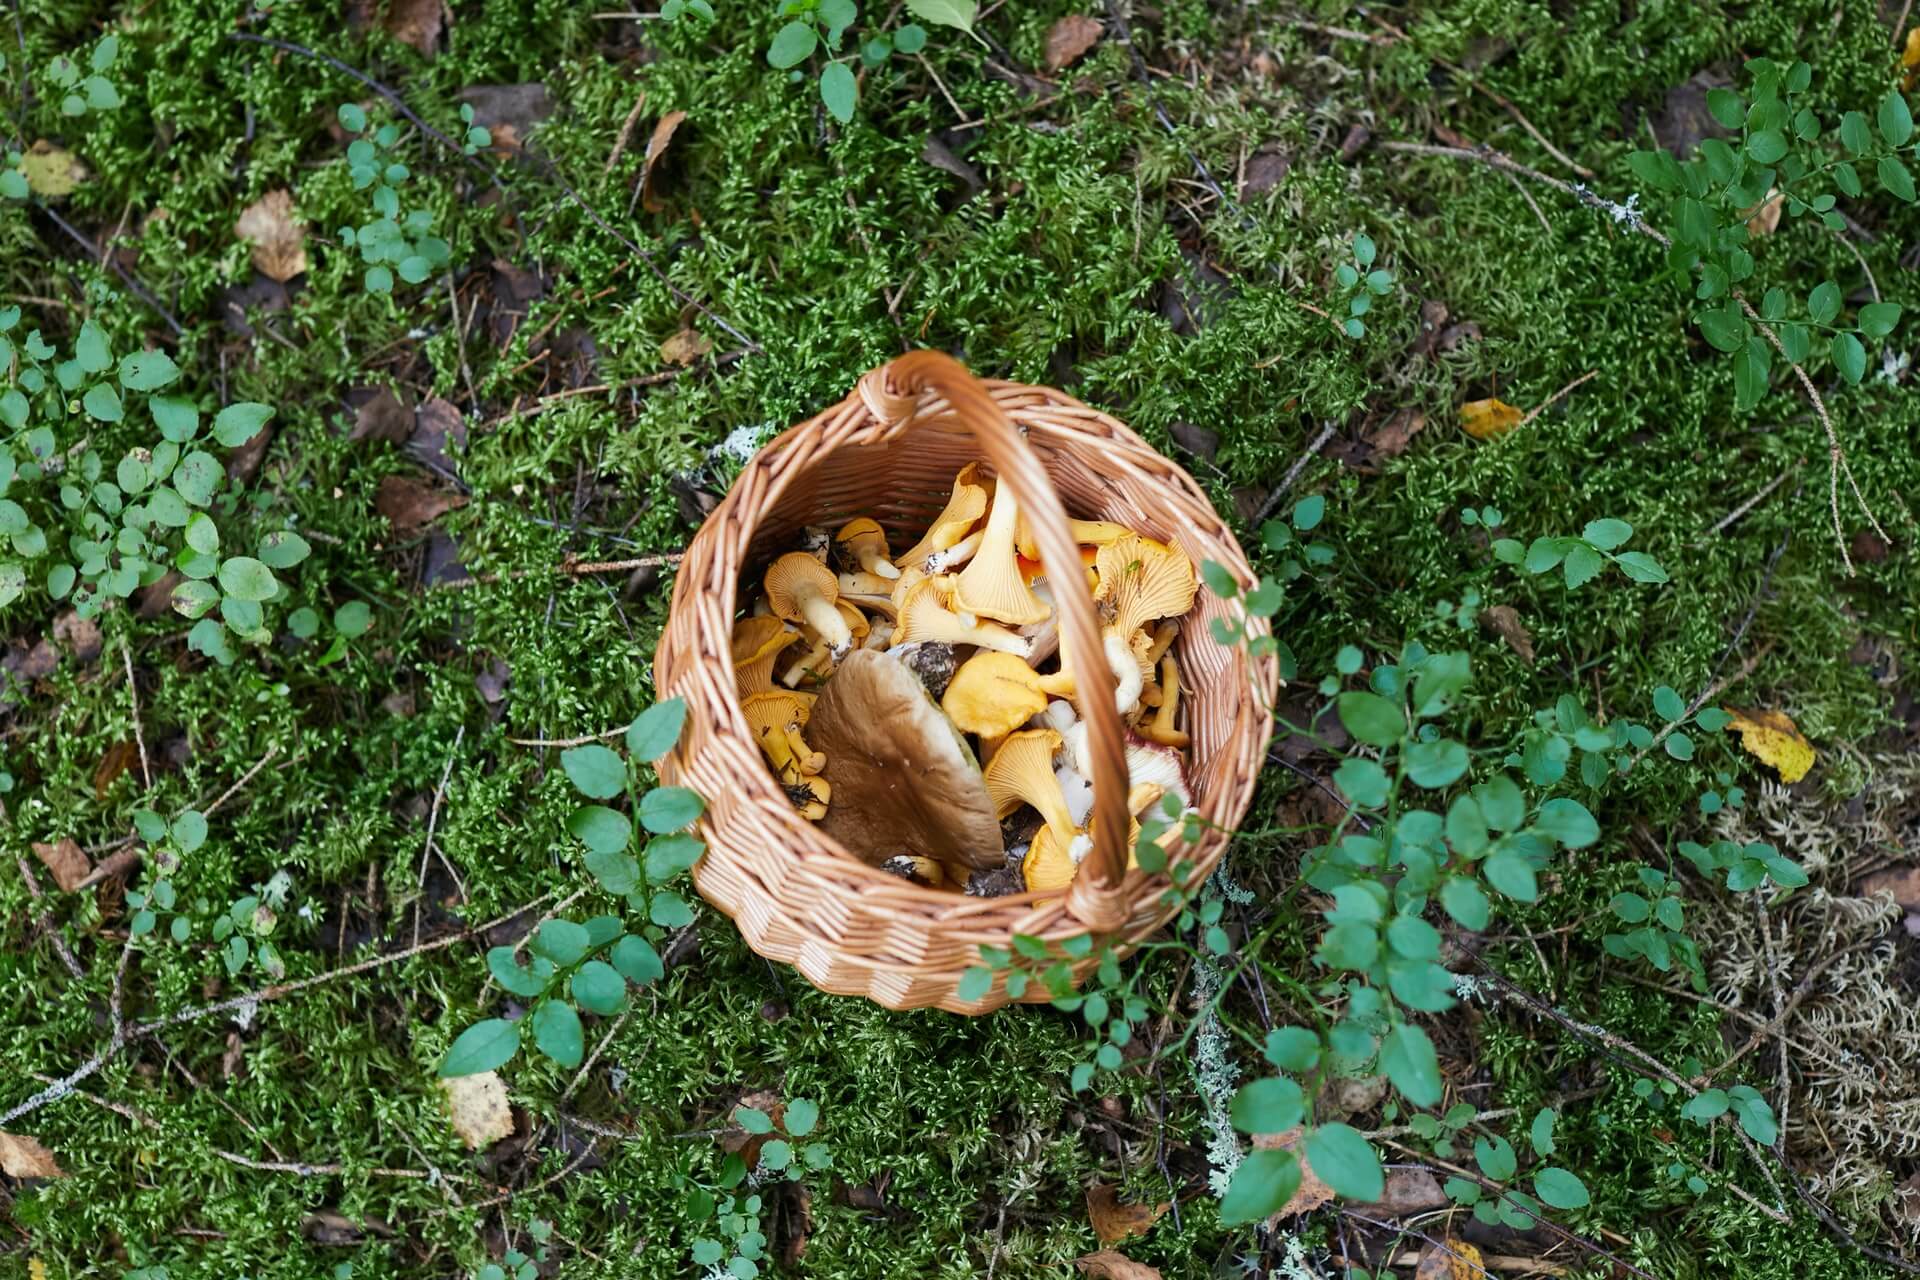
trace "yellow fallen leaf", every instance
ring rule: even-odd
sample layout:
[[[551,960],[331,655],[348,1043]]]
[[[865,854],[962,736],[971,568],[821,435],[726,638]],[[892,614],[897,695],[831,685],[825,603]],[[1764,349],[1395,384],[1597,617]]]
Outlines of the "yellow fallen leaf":
[[[1524,411],[1497,399],[1490,398],[1462,404],[1460,411],[1463,430],[1473,438],[1484,441],[1493,439],[1513,429],[1523,420]]]
[[[514,1124],[506,1086],[495,1070],[444,1079],[438,1081],[445,1095],[452,1126],[457,1134],[470,1149],[479,1150],[514,1133]]]
[[[1775,710],[1748,710],[1728,706],[1724,710],[1733,718],[1726,728],[1740,733],[1743,747],[1747,752],[1775,769],[1783,782],[1790,784],[1800,781],[1809,771],[1816,759],[1816,750],[1785,713]]]
[[[1905,72],[1904,87],[1910,90],[1920,76],[1920,26],[1916,26],[1908,31],[1901,62]]]
[[[47,1271],[44,1261],[37,1257],[29,1257],[28,1262],[28,1274],[29,1280],[47,1280]]]
[[[688,366],[711,351],[711,341],[695,330],[688,328],[679,331],[660,344],[660,353],[663,359],[680,366]]]
[[[42,139],[32,144],[22,159],[21,168],[30,189],[34,194],[53,199],[65,197],[90,176],[85,166],[68,151]]]
[[[1415,1280],[1484,1280],[1487,1276],[1480,1251],[1472,1244],[1449,1235],[1441,1245],[1431,1244],[1423,1251],[1415,1272]]]

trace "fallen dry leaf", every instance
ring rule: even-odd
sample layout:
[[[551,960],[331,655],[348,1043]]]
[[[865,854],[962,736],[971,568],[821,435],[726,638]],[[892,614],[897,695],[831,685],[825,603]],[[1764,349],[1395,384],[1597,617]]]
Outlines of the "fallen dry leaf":
[[[756,1168],[761,1148],[774,1134],[751,1134],[735,1118],[738,1108],[753,1108],[767,1113],[777,1131],[784,1118],[784,1101],[777,1092],[761,1090],[744,1093],[739,1099],[733,1112],[729,1112],[727,1123],[720,1136],[720,1145],[724,1151],[740,1154],[749,1172]]]
[[[1336,1194],[1313,1170],[1305,1154],[1303,1140],[1304,1128],[1297,1126],[1282,1133],[1254,1135],[1253,1146],[1257,1149],[1280,1149],[1292,1152],[1298,1161],[1301,1173],[1300,1184],[1290,1199],[1267,1220],[1271,1225],[1284,1218],[1312,1211],[1333,1200]]]
[[[49,872],[62,892],[73,892],[93,870],[90,861],[79,845],[69,837],[52,843],[32,842],[32,851]]]
[[[1725,711],[1733,717],[1726,729],[1740,733],[1743,747],[1747,752],[1775,769],[1784,783],[1793,784],[1804,778],[1816,760],[1816,750],[1785,713],[1775,710],[1747,710],[1728,706]]]
[[[244,209],[235,226],[236,237],[251,243],[251,260],[260,273],[277,282],[285,282],[308,271],[308,263],[304,248],[306,224],[294,210],[291,192],[284,188],[268,192]]]
[[[1530,664],[1535,661],[1535,651],[1531,635],[1521,620],[1517,610],[1507,605],[1496,605],[1485,608],[1479,616],[1480,625],[1500,636],[1517,655]]]
[[[685,111],[673,111],[661,118],[649,139],[643,162],[641,180],[641,203],[648,213],[661,213],[666,207],[656,191],[656,180],[662,160],[670,145],[675,132],[686,116]]]
[[[495,1070],[444,1079],[438,1081],[445,1097],[453,1129],[470,1150],[480,1150],[514,1133],[514,1125],[506,1085]]]
[[[385,26],[390,35],[430,58],[434,56],[444,23],[443,0],[389,0],[386,13]]]
[[[91,175],[87,168],[68,151],[42,139],[32,144],[22,159],[21,168],[30,190],[35,194],[51,199],[64,198]]]
[[[712,350],[712,342],[695,330],[687,328],[679,331],[661,343],[659,350],[661,357],[671,363],[687,367]]]
[[[1471,437],[1483,441],[1494,439],[1516,427],[1524,417],[1523,411],[1498,399],[1491,398],[1462,404],[1460,411],[1462,428]]]
[[[444,399],[431,397],[418,405],[407,450],[416,457],[439,470],[451,470],[454,463],[448,452],[449,442],[463,451],[467,438],[466,424],[458,408]]]
[[[552,101],[544,83],[536,81],[516,84],[471,86],[459,92],[459,100],[475,109],[472,124],[489,130],[492,151],[506,153],[521,151],[535,128],[552,114]]]
[[[1415,1280],[1484,1280],[1487,1275],[1480,1252],[1476,1246],[1449,1235],[1440,1246],[1428,1245],[1422,1254],[1415,1272]]]
[[[1450,1201],[1432,1173],[1424,1169],[1394,1169],[1387,1172],[1382,1199],[1369,1204],[1354,1206],[1356,1211],[1367,1216],[1398,1218],[1445,1208]]]
[[[1101,1244],[1111,1244],[1145,1232],[1172,1207],[1169,1201],[1156,1204],[1130,1204],[1119,1201],[1115,1188],[1102,1183],[1096,1183],[1086,1192],[1086,1204],[1089,1220]]]
[[[382,479],[377,488],[374,501],[376,511],[389,520],[396,534],[406,534],[421,529],[448,511],[464,506],[468,500],[464,495],[443,492],[420,480],[400,475],[389,475]]]
[[[1424,429],[1427,419],[1424,411],[1412,408],[1402,408],[1391,415],[1377,428],[1367,433],[1362,439],[1368,452],[1359,469],[1377,472],[1379,462],[1399,456],[1405,452],[1414,437]]]
[[[16,1179],[55,1179],[67,1176],[52,1153],[33,1137],[0,1131],[0,1170]]]
[[[93,785],[97,800],[104,801],[106,793],[113,782],[139,759],[139,750],[133,741],[121,740],[109,747],[96,769],[93,779]]]
[[[814,1224],[811,1212],[812,1192],[801,1183],[789,1183],[783,1201],[785,1209],[785,1234],[781,1252],[782,1259],[788,1268],[796,1266],[805,1253]]]
[[[1074,1265],[1081,1273],[1096,1280],[1162,1280],[1162,1273],[1156,1268],[1130,1259],[1113,1250],[1102,1250],[1076,1258]]]
[[[1103,37],[1103,25],[1096,19],[1088,15],[1077,14],[1064,17],[1055,22],[1049,30],[1045,45],[1045,63],[1049,72],[1058,72],[1081,58]]]
[[[400,397],[390,388],[383,387],[358,407],[355,423],[348,436],[349,441],[357,442],[369,440],[402,443],[408,438],[414,427],[414,414]]]
[[[1862,896],[1870,896],[1883,891],[1891,894],[1895,902],[1909,909],[1920,909],[1920,866],[1886,868],[1868,875],[1859,882],[1857,892]],[[1916,1182],[1916,1190],[1920,1192],[1920,1182]]]
[[[1784,203],[1784,195],[1775,190],[1769,192],[1769,196],[1759,204],[1747,211],[1747,226],[1751,237],[1756,238],[1770,235],[1778,228],[1782,215]]]
[[[90,618],[83,618],[73,609],[56,616],[52,629],[53,638],[66,646],[79,662],[90,662],[99,656],[102,649],[102,636],[98,623]]]

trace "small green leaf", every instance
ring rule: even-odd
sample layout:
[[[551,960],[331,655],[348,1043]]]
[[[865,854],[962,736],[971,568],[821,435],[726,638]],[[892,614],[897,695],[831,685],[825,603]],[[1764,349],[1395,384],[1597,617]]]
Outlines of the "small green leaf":
[[[1542,804],[1536,817],[1535,825],[1537,830],[1571,849],[1585,848],[1595,842],[1599,836],[1599,827],[1589,810],[1578,801],[1567,797],[1556,797]]]
[[[1458,741],[1442,740],[1418,743],[1408,748],[1404,754],[1407,775],[1416,785],[1426,788],[1440,788],[1450,785],[1466,774],[1470,761],[1467,748]]]
[[[1584,1183],[1574,1174],[1562,1168],[1549,1166],[1540,1170],[1534,1177],[1534,1189],[1540,1200],[1554,1208],[1568,1210],[1584,1207],[1589,1204],[1590,1198]]]
[[[1405,733],[1406,725],[1404,714],[1399,705],[1375,693],[1359,691],[1341,693],[1336,700],[1337,712],[1342,723],[1354,738],[1370,745],[1385,747],[1397,744]]]
[[[259,559],[272,568],[287,569],[295,567],[307,558],[312,550],[310,544],[298,534],[290,531],[274,531],[264,536],[257,550]]]
[[[817,1104],[805,1098],[795,1098],[788,1103],[784,1117],[784,1127],[787,1133],[794,1137],[805,1137],[812,1133],[817,1124],[819,1116],[819,1108]]]
[[[626,1002],[626,986],[624,978],[610,965],[598,960],[588,960],[571,976],[568,989],[580,1007],[590,1012],[604,1016],[616,1014]]]
[[[857,96],[857,81],[851,68],[846,62],[832,61],[822,70],[818,84],[821,98],[828,112],[834,119],[843,124],[850,122],[854,114]]]
[[[580,961],[587,953],[591,945],[591,939],[586,927],[576,922],[560,918],[543,922],[529,945],[532,951],[561,967],[567,967]]]
[[[642,799],[639,810],[640,822],[650,832],[661,834],[676,831],[688,826],[704,813],[704,802],[698,794],[684,787],[671,786],[658,788],[646,794]]]
[[[1615,564],[1630,578],[1638,582],[1653,584],[1666,583],[1669,579],[1665,571],[1653,557],[1643,552],[1620,552],[1614,559]]]
[[[489,948],[486,958],[490,974],[507,992],[525,999],[531,999],[540,995],[554,972],[554,965],[536,956],[531,967],[522,967],[515,958],[514,948],[509,945]]]
[[[615,752],[597,744],[589,744],[564,750],[560,756],[564,772],[582,794],[595,799],[607,799],[622,794],[626,788],[627,774],[625,763]]]
[[[176,381],[179,375],[178,367],[166,353],[157,349],[129,354],[120,360],[118,374],[121,385],[129,390],[144,392],[156,391]]]
[[[1384,1175],[1378,1156],[1360,1133],[1345,1123],[1319,1125],[1306,1134],[1306,1160],[1318,1176],[1339,1195],[1355,1201],[1376,1201],[1384,1193]]]
[[[1901,305],[1893,303],[1875,302],[1861,306],[1858,311],[1859,330],[1868,337],[1877,339],[1887,337],[1898,324],[1902,313]]]
[[[102,372],[111,366],[112,358],[109,345],[104,331],[94,320],[87,320],[82,325],[73,349],[75,361],[81,369],[89,373]]]
[[[82,399],[82,405],[89,417],[101,422],[116,423],[122,420],[124,412],[120,398],[112,384],[103,382],[95,384],[87,390]]]
[[[1294,528],[1301,532],[1311,531],[1320,524],[1325,514],[1326,502],[1324,496],[1315,494],[1301,499],[1294,506],[1291,519]]]
[[[907,10],[920,20],[935,25],[950,27],[971,34],[977,13],[977,6],[973,0],[907,0]]]
[[[1522,855],[1514,850],[1502,848],[1497,850],[1485,860],[1483,872],[1489,885],[1504,895],[1519,901],[1528,902],[1536,901],[1538,894],[1536,875],[1530,862]]]
[[[246,444],[255,437],[275,412],[270,406],[253,402],[237,402],[222,409],[215,417],[212,432],[217,442],[225,447],[236,447]]]
[[[1914,134],[1913,116],[1902,92],[1897,88],[1888,92],[1879,105],[1876,118],[1879,131],[1883,139],[1894,148],[1904,147]]]
[[[1833,335],[1830,342],[1830,352],[1835,365],[1843,378],[1850,384],[1858,384],[1864,376],[1867,365],[1867,356],[1863,345],[1853,333],[1842,332]]]
[[[1473,880],[1463,877],[1447,880],[1440,893],[1442,905],[1451,917],[1465,928],[1476,932],[1484,929],[1490,918],[1490,904],[1484,893]]]
[[[1517,1158],[1510,1144],[1501,1136],[1477,1138],[1472,1146],[1475,1160],[1484,1176],[1495,1181],[1504,1182],[1513,1177],[1517,1170]]]
[[[1289,1150],[1276,1148],[1253,1150],[1236,1168],[1219,1208],[1222,1225],[1237,1226],[1262,1220],[1284,1207],[1298,1189],[1302,1175],[1299,1162]]]
[[[271,599],[279,591],[279,584],[269,568],[259,560],[243,555],[222,560],[218,573],[219,584],[225,593],[244,601],[257,602]]]
[[[678,741],[685,721],[687,708],[684,698],[676,697],[658,703],[642,712],[629,727],[626,734],[626,744],[629,752],[636,760],[652,762],[665,755]]]
[[[1379,1066],[1398,1091],[1415,1106],[1428,1107],[1438,1103],[1442,1095],[1441,1079],[1436,1052],[1427,1034],[1420,1028],[1408,1023],[1401,1023],[1391,1028],[1381,1042],[1379,1053]]]
[[[584,1029],[576,1012],[571,1006],[555,999],[548,999],[536,1006],[530,1018],[536,1048],[561,1067],[571,1069],[579,1066],[584,1057]]]
[[[443,1078],[471,1075],[496,1069],[511,1059],[521,1046],[519,1024],[501,1019],[489,1019],[471,1026],[456,1039],[438,1068],[438,1075]]]
[[[1897,156],[1885,155],[1877,161],[1877,175],[1883,187],[1898,199],[1912,203],[1916,196],[1915,182],[1911,172]]]
[[[687,834],[657,835],[647,843],[645,859],[646,874],[649,882],[657,885],[666,883],[692,867],[703,855],[707,846],[701,841]]]
[[[1254,1080],[1240,1087],[1231,1100],[1230,1113],[1234,1127],[1244,1132],[1256,1134],[1280,1133],[1301,1123],[1305,1115],[1304,1093],[1296,1082],[1284,1076],[1274,1076]]]
[[[1555,1147],[1553,1131],[1557,1118],[1557,1113],[1551,1108],[1544,1108],[1534,1117],[1529,1129],[1529,1140],[1536,1154],[1543,1157],[1553,1154]]]
[[[806,60],[814,52],[818,39],[814,27],[804,21],[794,20],[787,23],[775,34],[767,55],[768,63],[778,69],[789,69]]]
[[[625,979],[639,986],[645,986],[664,977],[664,964],[654,947],[643,938],[629,933],[615,943],[609,954],[612,965]]]
[[[1599,550],[1611,551],[1626,543],[1632,537],[1633,527],[1624,520],[1606,518],[1590,522],[1585,528],[1582,535],[1583,539]]]

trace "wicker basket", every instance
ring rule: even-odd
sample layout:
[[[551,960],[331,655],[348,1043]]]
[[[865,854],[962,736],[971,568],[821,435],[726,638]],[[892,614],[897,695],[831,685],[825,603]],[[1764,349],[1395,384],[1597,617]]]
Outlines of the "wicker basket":
[[[857,860],[798,814],[766,766],[743,718],[730,661],[730,636],[741,578],[792,546],[802,528],[872,515],[899,545],[913,543],[943,506],[956,471],[981,457],[1020,503],[1046,564],[1079,564],[1061,501],[1082,518],[1115,521],[1180,547],[1197,564],[1211,559],[1251,582],[1243,552],[1193,480],[1117,421],[1053,389],[977,379],[945,354],[918,350],[869,373],[842,403],[781,435],[754,456],[687,548],[655,662],[658,694],[686,698],[690,723],[680,745],[659,764],[663,780],[694,788],[708,800],[701,833],[709,846],[693,877],[702,896],[733,918],[755,952],[791,964],[823,991],[864,996],[895,1010],[931,1006],[976,1015],[1008,1002],[1000,983],[979,1001],[961,1001],[956,984],[985,944],[1005,947],[1016,932],[1055,942],[1087,932],[1137,944],[1166,922],[1165,879],[1126,867],[1125,769],[1120,725],[1102,663],[1088,694],[1098,840],[1068,891],[976,898],[919,887]],[[1196,847],[1173,849],[1207,875],[1250,801],[1271,729],[1277,665],[1211,638],[1212,619],[1235,615],[1257,636],[1266,625],[1202,589],[1177,641],[1196,807],[1211,826]],[[1090,596],[1057,587],[1064,644],[1073,653],[1101,652]],[[1078,572],[1050,581],[1081,582]]]

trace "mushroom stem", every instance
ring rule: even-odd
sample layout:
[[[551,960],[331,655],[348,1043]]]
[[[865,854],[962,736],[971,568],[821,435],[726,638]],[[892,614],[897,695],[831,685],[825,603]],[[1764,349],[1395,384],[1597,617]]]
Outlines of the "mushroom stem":
[[[973,532],[945,550],[937,550],[925,557],[923,570],[930,574],[946,572],[965,564],[975,555],[985,537],[985,529]]]

